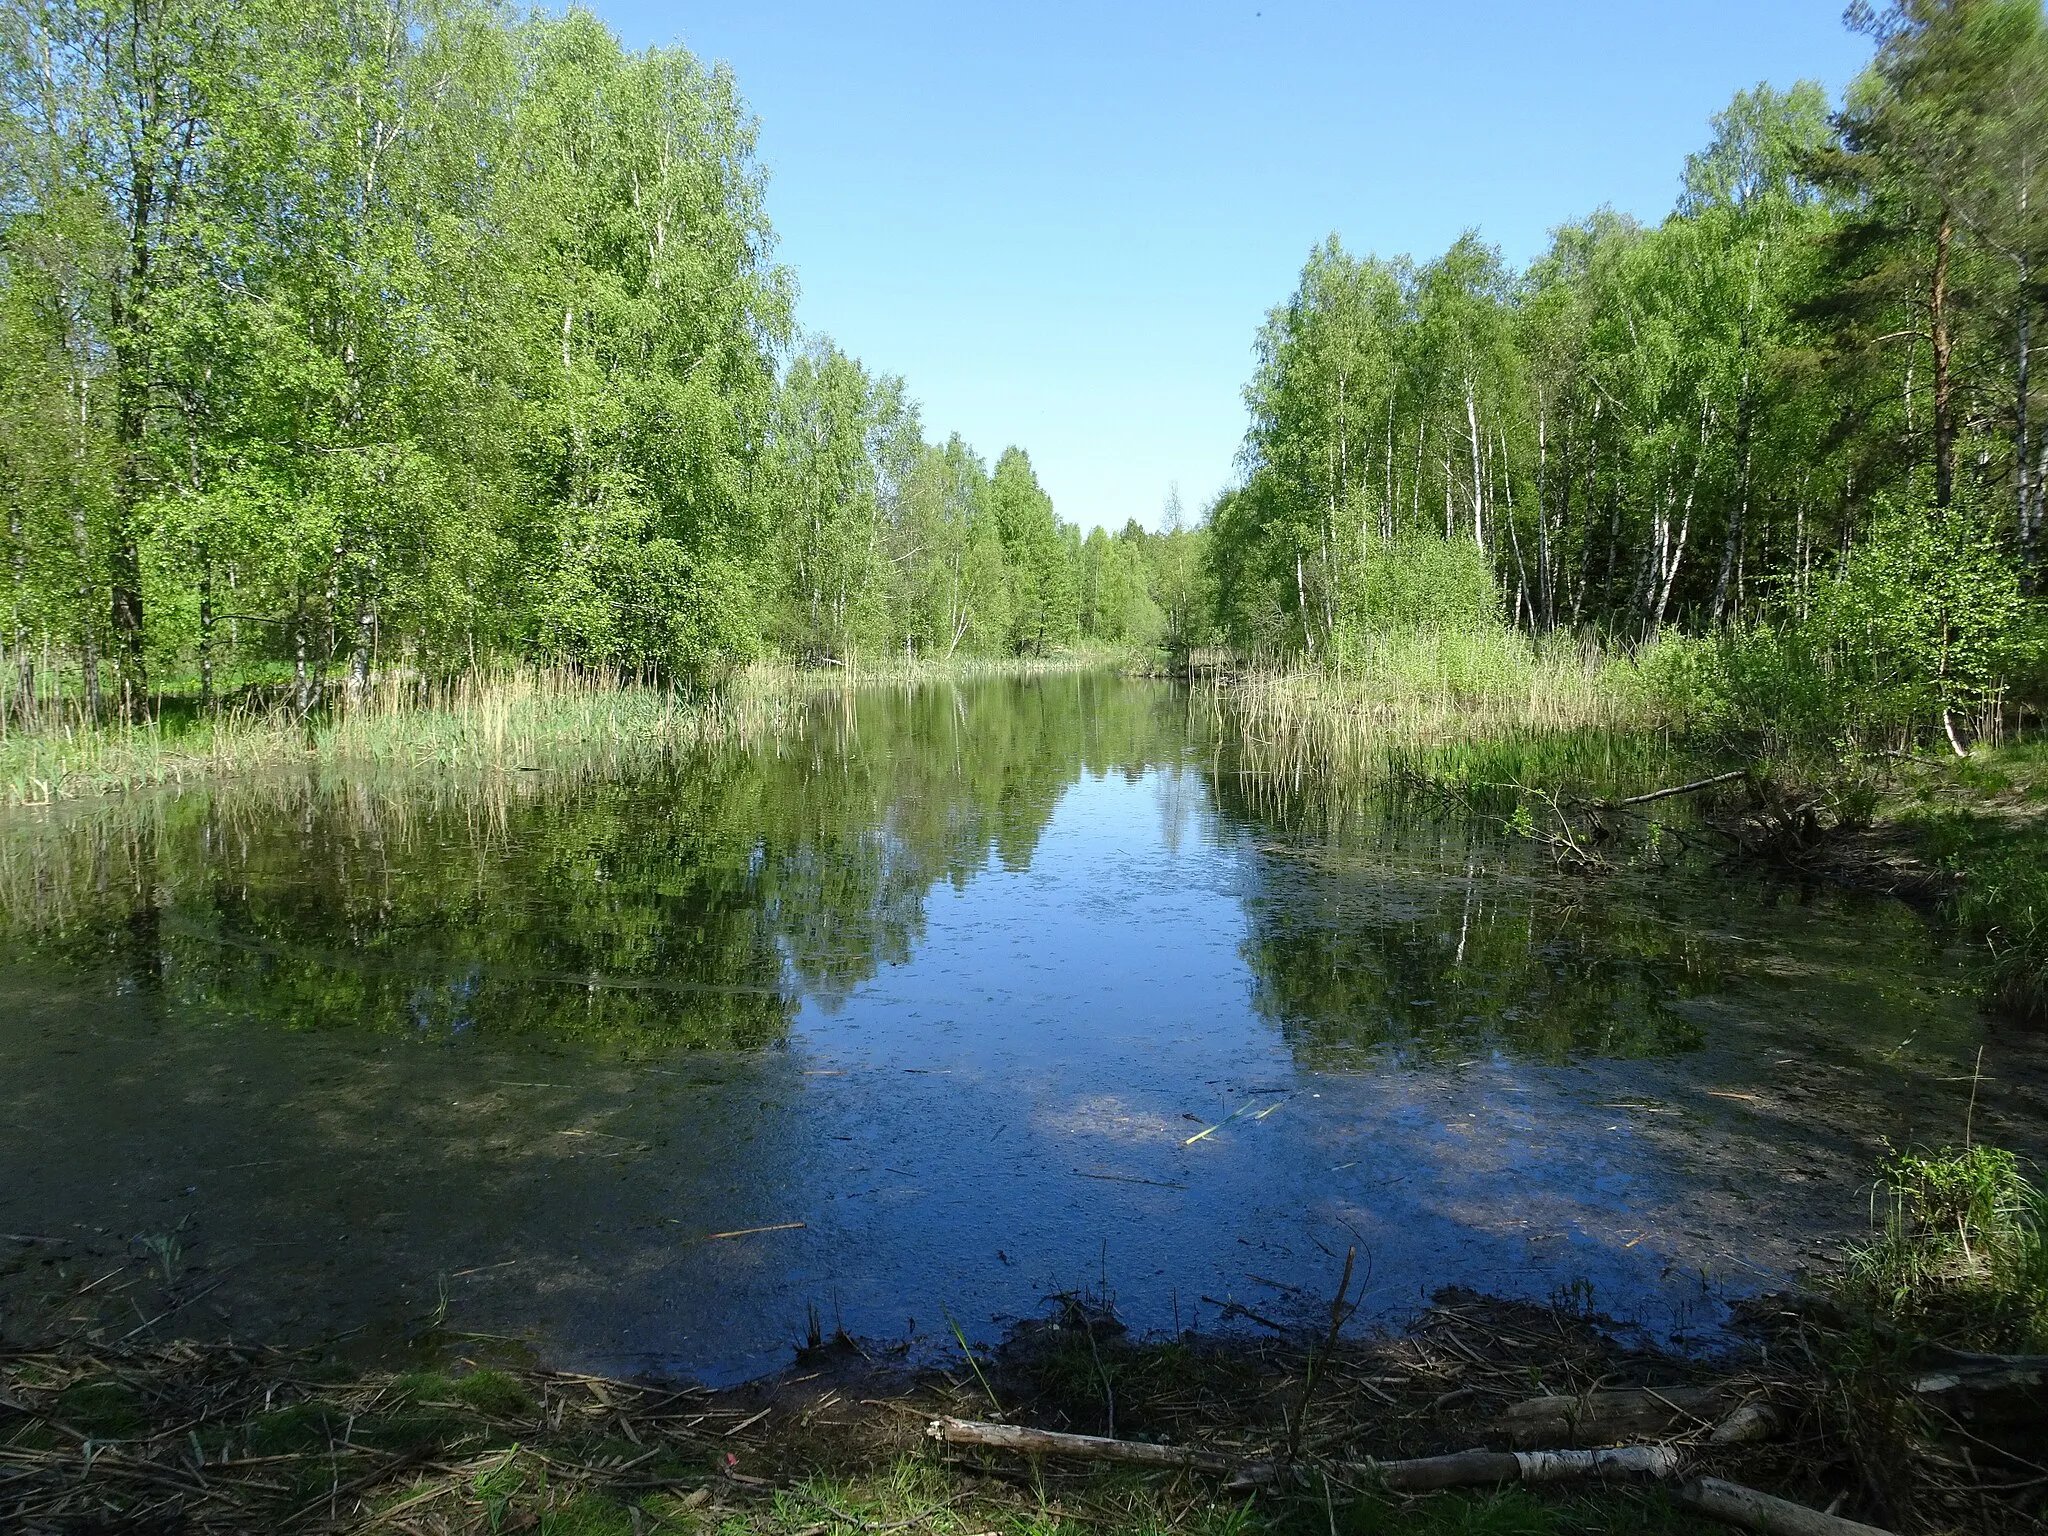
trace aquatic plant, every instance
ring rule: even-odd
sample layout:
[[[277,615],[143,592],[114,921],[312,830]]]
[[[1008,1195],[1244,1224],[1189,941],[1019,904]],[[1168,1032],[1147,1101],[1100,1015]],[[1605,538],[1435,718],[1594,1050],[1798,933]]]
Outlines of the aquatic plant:
[[[811,700],[851,688],[1117,670],[1141,658],[1124,647],[1091,646],[1030,658],[887,659],[834,667],[806,668],[766,661],[735,672],[715,687],[695,692],[647,680],[565,667],[481,667],[438,678],[402,671],[387,673],[359,692],[340,692],[323,709],[307,714],[286,693],[253,691],[215,710],[176,712],[94,726],[74,714],[32,731],[10,726],[0,707],[0,802],[30,807],[107,792],[188,783],[222,775],[305,768],[499,775],[573,762],[605,765],[696,747],[800,734]]]
[[[1842,1295],[1907,1333],[1971,1348],[2030,1349],[2048,1345],[2048,1203],[2010,1151],[1980,1144],[1928,1153],[1894,1153],[1881,1167],[1875,1195],[1875,1238],[1853,1252],[1840,1284]]]
[[[1499,628],[1456,631],[1390,630],[1349,651],[1341,669],[1254,668],[1221,676],[1196,692],[1194,706],[1239,773],[1275,785],[1378,793],[1416,775],[1459,785],[1537,783],[1596,791],[1639,788],[1674,759],[1658,694],[1646,677],[1643,660],[1563,638],[1537,641]]]

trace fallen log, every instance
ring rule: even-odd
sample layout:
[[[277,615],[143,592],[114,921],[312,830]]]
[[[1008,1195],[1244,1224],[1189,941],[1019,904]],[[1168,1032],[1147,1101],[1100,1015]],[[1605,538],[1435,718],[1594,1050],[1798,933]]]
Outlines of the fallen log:
[[[2048,1386],[2048,1357],[2012,1357],[2013,1364],[1958,1365],[1921,1373],[1912,1380],[1911,1387],[1916,1394],[1936,1396],[1955,1393],[2006,1391]]]
[[[1028,1456],[1054,1456],[1219,1473],[1229,1472],[1236,1463],[1215,1453],[1153,1443],[1035,1429],[1028,1427],[944,1417],[932,1420],[926,1433],[942,1443],[990,1447]]]
[[[1512,1405],[1501,1415],[1500,1427],[1516,1447],[1605,1445],[1664,1438],[1683,1428],[1712,1426],[1707,1443],[1723,1446],[1753,1443],[1769,1438],[1777,1423],[1775,1411],[1761,1399],[1745,1399],[1727,1387],[1665,1387],[1544,1396]]]
[[[1948,1366],[1965,1369],[1992,1369],[2048,1371],[2048,1354],[2025,1354],[1991,1353],[1963,1350],[1945,1346],[1932,1346],[1926,1351]]]
[[[1708,1437],[1709,1446],[1722,1447],[1757,1443],[1769,1439],[1778,1429],[1778,1413],[1768,1402],[1752,1399],[1740,1404],[1715,1425]]]
[[[1533,1484],[1568,1481],[1591,1477],[1672,1477],[1680,1470],[1680,1456],[1666,1445],[1638,1445],[1617,1448],[1494,1452],[1475,1450],[1417,1459],[1342,1463],[1341,1472],[1401,1492],[1422,1492],[1445,1488],[1516,1481]]]
[[[2048,1407],[2048,1362],[2032,1363],[2027,1357],[2013,1357],[2017,1363],[2007,1368],[1992,1364],[1973,1366],[1950,1366],[1922,1372],[1908,1379],[1907,1385],[1922,1402],[1946,1415],[1982,1426],[2036,1422]]]
[[[1418,1493],[1454,1487],[1514,1482],[1549,1483],[1588,1478],[1632,1477],[1675,1478],[1682,1470],[1682,1456],[1674,1446],[1658,1444],[1586,1450],[1468,1451],[1418,1459],[1336,1463],[1330,1471],[1396,1491]],[[1237,1463],[1215,1452],[946,1417],[932,1420],[926,1433],[939,1442],[1001,1449],[1028,1456],[1053,1456],[1229,1474],[1228,1488],[1244,1491],[1300,1475],[1304,1468],[1272,1461]],[[1677,1497],[1706,1514],[1769,1536],[1889,1536],[1882,1531],[1715,1478],[1700,1478],[1678,1485]]]
[[[1544,1483],[1585,1477],[1642,1476],[1670,1477],[1679,1470],[1679,1455],[1668,1446],[1648,1445],[1593,1450],[1469,1451],[1416,1459],[1340,1463],[1333,1470],[1401,1491],[1420,1492],[1441,1488],[1513,1481]],[[1054,1456],[1232,1475],[1231,1486],[1245,1488],[1272,1483],[1287,1474],[1284,1464],[1271,1461],[1239,1463],[1215,1453],[1180,1447],[946,1417],[932,1420],[926,1433],[942,1443],[979,1446],[1029,1456]]]
[[[1889,1536],[1884,1530],[1825,1513],[1721,1479],[1703,1477],[1680,1484],[1675,1491],[1677,1499],[1721,1521],[1770,1536]]]
[[[1503,1412],[1499,1423],[1513,1445],[1523,1448],[1557,1445],[1610,1444],[1665,1435],[1675,1424],[1716,1422],[1735,1404],[1732,1395],[1719,1388],[1671,1387],[1590,1392],[1577,1395],[1547,1395],[1512,1405]]]
[[[1682,784],[1616,800],[1598,802],[1601,809],[1618,809],[1683,795],[1748,777],[1749,769],[1737,769]]]

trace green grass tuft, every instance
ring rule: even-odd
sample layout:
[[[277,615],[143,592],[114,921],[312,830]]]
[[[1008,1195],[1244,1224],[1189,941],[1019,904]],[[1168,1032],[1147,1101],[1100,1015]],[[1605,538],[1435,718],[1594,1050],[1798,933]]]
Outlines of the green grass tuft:
[[[1840,1285],[1845,1297],[1866,1307],[1901,1331],[1959,1347],[1996,1350],[2048,1348],[2048,1201],[2024,1174],[2017,1158],[2007,1151],[1982,1145],[1930,1154],[1897,1154],[1884,1164],[1879,1178],[1876,1238],[1855,1252]]]
[[[59,1396],[56,1418],[68,1427],[96,1439],[124,1438],[141,1432],[148,1419],[140,1393],[127,1383],[108,1377],[78,1381],[65,1388]]]
[[[455,1399],[482,1414],[497,1419],[519,1419],[529,1417],[536,1411],[536,1404],[516,1378],[500,1371],[483,1369],[462,1377],[452,1385]]]
[[[344,1417],[329,1405],[309,1399],[261,1414],[248,1426],[247,1439],[251,1453],[259,1455],[283,1455],[311,1449],[329,1443],[344,1431]]]

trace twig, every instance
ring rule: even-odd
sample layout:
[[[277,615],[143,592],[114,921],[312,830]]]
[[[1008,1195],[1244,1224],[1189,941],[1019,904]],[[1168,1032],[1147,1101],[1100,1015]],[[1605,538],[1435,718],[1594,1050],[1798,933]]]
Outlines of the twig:
[[[1312,1399],[1321,1366],[1335,1347],[1343,1324],[1348,1315],[1345,1307],[1357,1250],[1354,1245],[1348,1248],[1337,1294],[1331,1305],[1329,1329],[1319,1348],[1312,1352],[1305,1369],[1303,1390],[1289,1438],[1288,1451],[1290,1459],[1298,1454],[1300,1439]]]
[[[1690,793],[1748,777],[1749,769],[1733,770],[1684,784],[1673,786],[1634,796],[1599,802],[1602,809],[1617,809],[1647,803]]]

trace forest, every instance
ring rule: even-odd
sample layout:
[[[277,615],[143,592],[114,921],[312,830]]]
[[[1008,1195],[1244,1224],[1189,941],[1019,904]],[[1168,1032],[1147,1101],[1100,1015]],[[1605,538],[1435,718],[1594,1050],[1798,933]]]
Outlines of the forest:
[[[1686,162],[1676,209],[1654,228],[1607,209],[1558,228],[1546,253],[1517,273],[1473,233],[1433,260],[1357,258],[1332,236],[1260,332],[1241,482],[1213,510],[1210,557],[1221,629],[1239,649],[1333,662],[1370,634],[1421,622],[1506,620],[1531,635],[1592,634],[1636,649],[1670,634],[1723,637],[1675,669],[1710,672],[1738,700],[1755,673],[1824,679],[1832,710],[1864,710],[1892,729],[1995,716],[2041,662],[2039,619],[2024,599],[2038,584],[2048,448],[2035,407],[2048,65],[2038,4],[1911,2],[1887,13],[1851,11],[1876,53],[1837,111],[1815,84],[1745,90],[1714,120],[1711,142]],[[1774,690],[1780,712],[1802,701]]]
[[[1159,627],[1129,538],[1083,540],[1057,519],[1021,448],[987,463],[963,442],[926,443],[903,385],[793,327],[794,275],[776,263],[750,118],[730,75],[672,47],[632,55],[589,13],[529,17],[492,4],[293,6],[141,0],[132,5],[6,5],[0,21],[0,498],[7,508],[6,670],[13,713],[30,720],[61,697],[92,719],[141,714],[167,689],[212,699],[238,682],[290,677],[299,708],[386,668],[434,671],[508,657],[692,678],[767,649],[813,663],[870,648],[920,655],[1010,654]]]
[[[1332,234],[1258,332],[1237,484],[1189,517],[1173,497],[1160,530],[1082,531],[1060,520],[1025,451],[926,441],[909,387],[796,326],[797,277],[777,262],[752,122],[733,76],[674,46],[629,54],[591,14],[531,15],[468,0],[340,6],[62,1],[0,16],[0,492],[7,514],[5,685],[12,715],[146,716],[167,693],[209,703],[236,686],[287,687],[300,714],[379,675],[517,660],[691,681],[765,654],[803,663],[1047,654],[1085,642],[1179,652],[1222,642],[1246,660],[1337,669],[1388,632],[1481,626],[1629,651],[1663,645],[1666,688],[1728,704],[1803,669],[1887,730],[1993,730],[2042,664],[2035,606],[2048,458],[2031,363],[2042,288],[2048,37],[2033,0],[1856,7],[1875,56],[1839,105],[1812,83],[1740,92],[1684,167],[1675,209],[1653,227],[1606,208],[1555,229],[1549,249],[1519,272],[1473,231],[1435,259],[1359,257]]]

